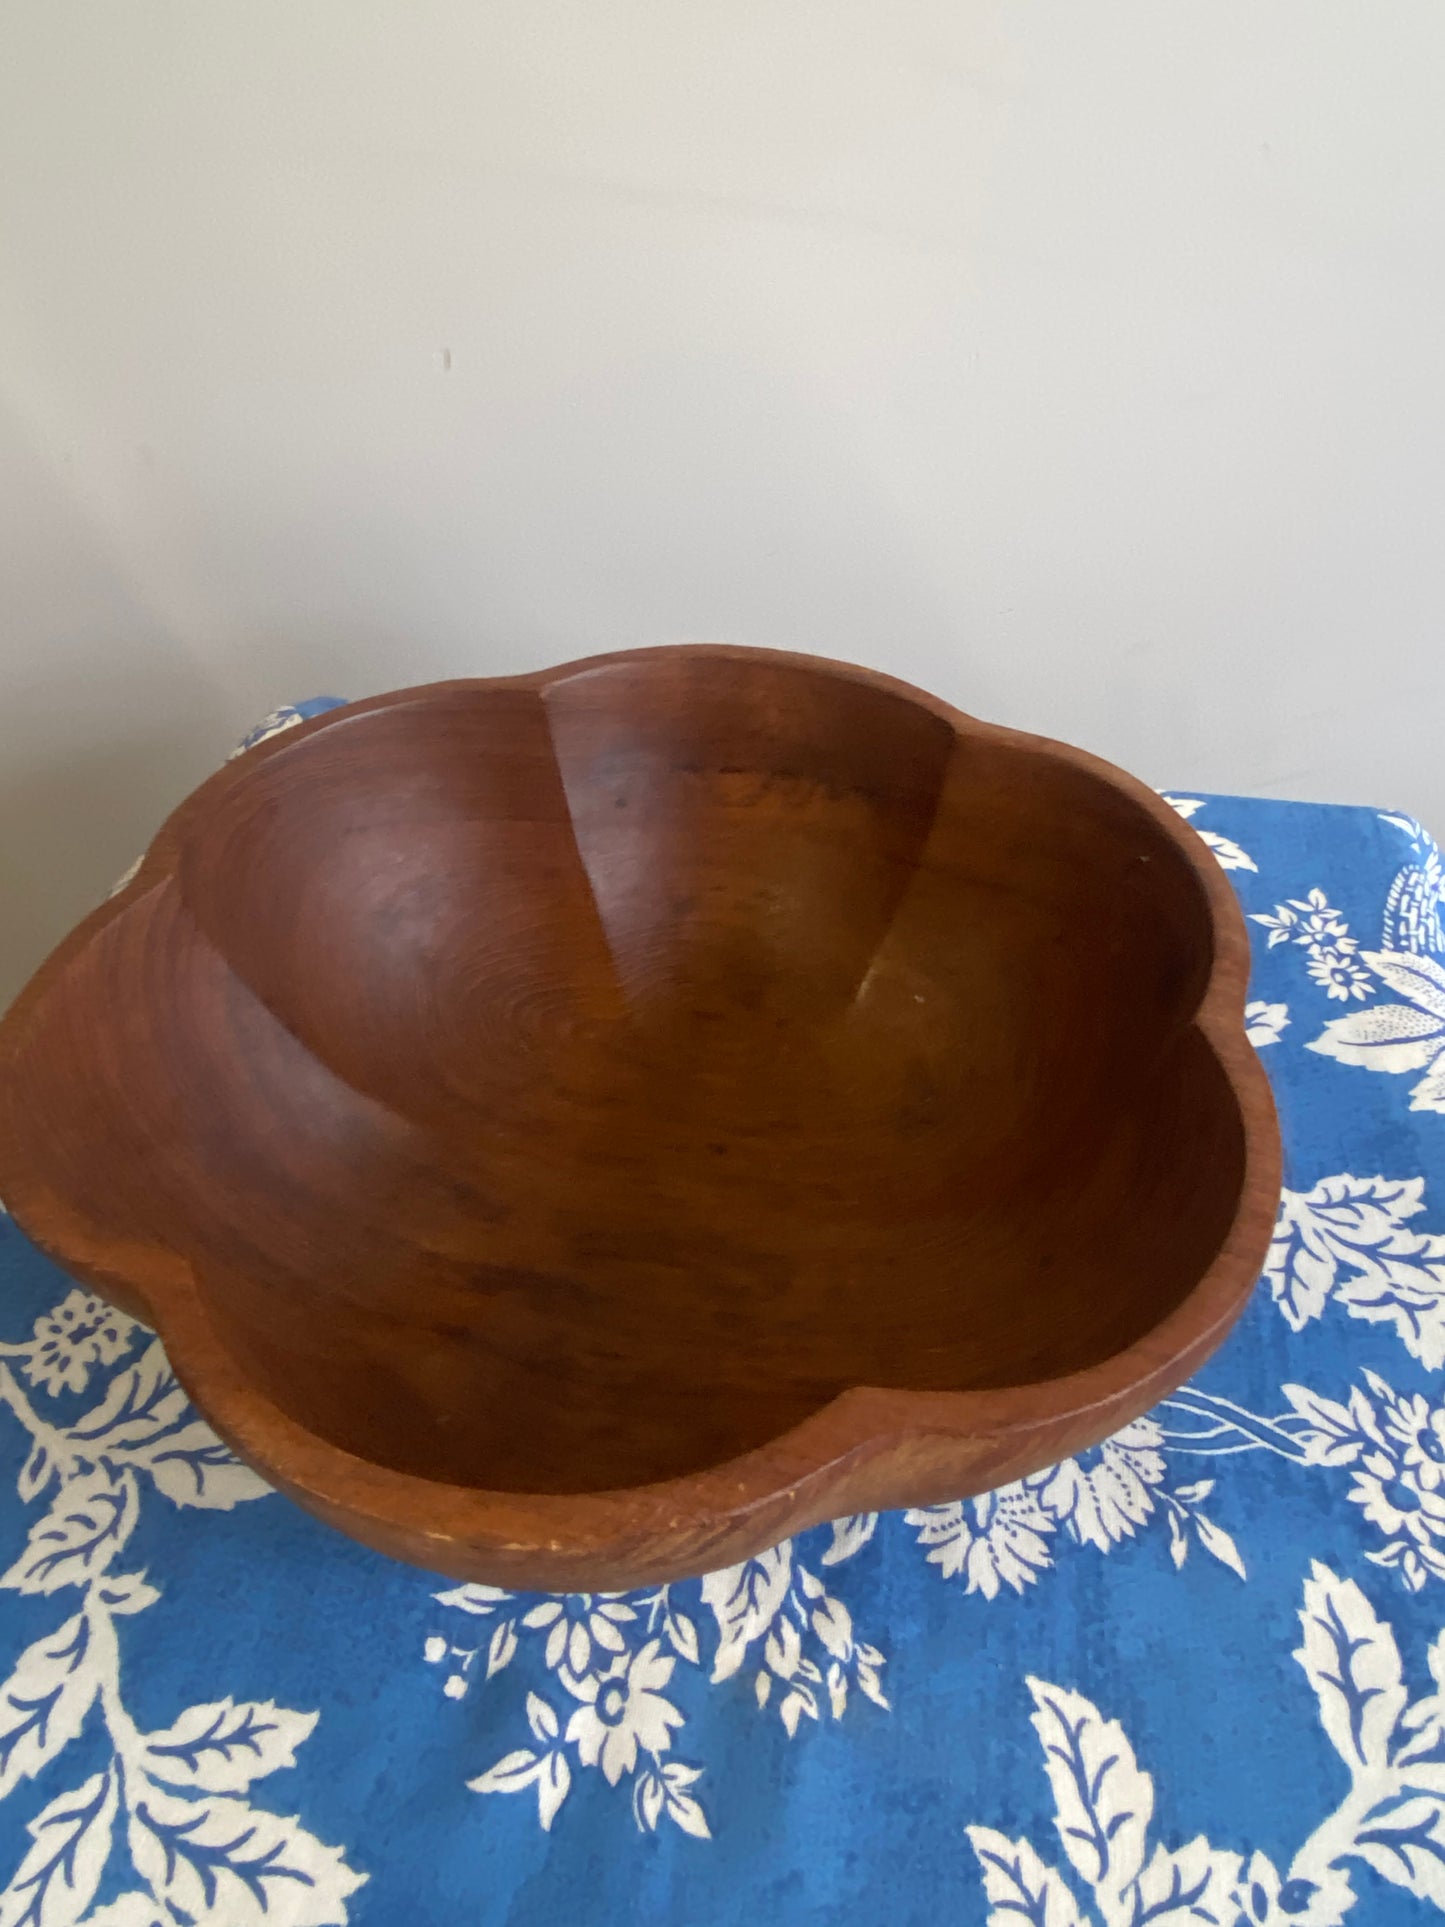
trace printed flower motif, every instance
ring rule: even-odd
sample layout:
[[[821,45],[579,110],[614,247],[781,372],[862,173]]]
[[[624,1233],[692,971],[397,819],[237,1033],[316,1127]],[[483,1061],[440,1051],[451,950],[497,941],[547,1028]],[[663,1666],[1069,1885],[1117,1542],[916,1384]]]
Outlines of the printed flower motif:
[[[1283,1387],[1304,1427],[1294,1431],[1294,1439],[1312,1465],[1351,1466],[1355,1474],[1347,1495],[1387,1540],[1383,1548],[1365,1555],[1375,1564],[1398,1569],[1407,1589],[1419,1592],[1430,1576],[1445,1578],[1445,1407],[1432,1407],[1420,1394],[1400,1395],[1375,1372],[1364,1372],[1365,1388],[1353,1387],[1348,1404],[1338,1403],[1300,1385]]]
[[[947,1578],[963,1576],[966,1590],[994,1600],[1003,1585],[1019,1593],[1053,1563],[1047,1540],[1057,1524],[1027,1483],[1014,1483],[973,1499],[907,1511],[906,1522],[917,1529],[918,1542],[927,1548],[926,1558]]]
[[[1324,1927],[1339,1921],[1355,1900],[1347,1873],[1335,1866],[1324,1870],[1319,1881],[1298,1876],[1284,1879],[1267,1855],[1257,1851],[1252,1854],[1236,1889],[1235,1904],[1241,1909],[1237,1927]]]
[[[1403,1568],[1408,1557],[1407,1585],[1427,1571],[1445,1577],[1445,1428],[1445,1409],[1432,1409],[1421,1395],[1399,1396],[1375,1374],[1366,1375],[1378,1401],[1371,1430],[1388,1442],[1363,1450],[1348,1497],[1361,1507],[1365,1517],[1400,1548],[1396,1558]]]
[[[905,1516],[930,1560],[946,1578],[963,1577],[966,1590],[993,1600],[1005,1586],[1019,1593],[1055,1564],[1051,1536],[1062,1528],[1074,1542],[1109,1552],[1162,1509],[1169,1527],[1171,1556],[1177,1569],[1185,1563],[1192,1532],[1206,1552],[1244,1578],[1247,1568],[1231,1536],[1201,1510],[1215,1487],[1210,1479],[1167,1488],[1165,1454],[1173,1439],[1195,1439],[1193,1432],[1167,1434],[1157,1417],[1147,1416],[1129,1424],[1103,1444],[1016,1483],[968,1500],[911,1510]]]
[[[1412,1468],[1406,1467],[1383,1452],[1367,1452],[1347,1496],[1363,1510],[1365,1516],[1389,1538],[1407,1537],[1414,1540],[1426,1565],[1437,1571],[1445,1570],[1445,1559],[1433,1541],[1445,1537],[1445,1496],[1425,1486]]]
[[[23,1367],[29,1381],[52,1394],[84,1391],[93,1368],[115,1365],[129,1343],[135,1328],[133,1321],[91,1293],[74,1288],[52,1311],[36,1320],[31,1343],[25,1349]]]
[[[1344,1064],[1395,1073],[1425,1070],[1426,1074],[1411,1090],[1411,1109],[1445,1112],[1445,970],[1428,955],[1398,952],[1365,953],[1365,960],[1386,985],[1409,1002],[1379,1004],[1327,1023],[1323,1033],[1306,1047]]]
[[[1363,999],[1368,996],[1371,985],[1370,974],[1356,962],[1352,953],[1357,947],[1353,939],[1344,939],[1333,947],[1316,949],[1307,960],[1307,971],[1311,978],[1323,987],[1331,998],[1340,1000]]]
[[[1400,1409],[1386,1420],[1386,1431],[1401,1442],[1401,1463],[1410,1473],[1422,1490],[1434,1493],[1445,1484],[1445,1408],[1430,1408],[1423,1396],[1417,1394],[1400,1402]]]
[[[585,1675],[591,1666],[594,1643],[612,1656],[624,1652],[626,1642],[618,1627],[636,1619],[635,1610],[619,1598],[588,1594],[547,1595],[524,1615],[520,1624],[531,1630],[549,1629],[544,1655],[545,1666],[554,1671],[564,1666],[575,1676]]]
[[[618,1662],[605,1674],[576,1681],[579,1704],[568,1722],[566,1736],[586,1766],[599,1766],[611,1786],[636,1766],[639,1747],[655,1756],[670,1748],[673,1728],[683,1725],[683,1716],[659,1691],[670,1681],[675,1661],[661,1652],[661,1642],[653,1639],[628,1661]]]
[[[1358,961],[1359,941],[1349,934],[1347,921],[1329,902],[1323,891],[1314,887],[1305,897],[1276,904],[1273,913],[1253,913],[1250,919],[1269,930],[1268,948],[1293,941],[1307,952],[1307,972],[1334,1000],[1366,999],[1371,987],[1371,977]]]
[[[1246,1037],[1258,1049],[1277,1043],[1290,1021],[1287,1004],[1252,1001],[1245,1007]]]
[[[654,1831],[664,1818],[695,1838],[710,1838],[707,1816],[693,1789],[703,1769],[667,1754],[685,1717],[661,1692],[677,1666],[705,1667],[690,1583],[620,1594],[526,1596],[474,1582],[437,1593],[437,1602],[483,1623],[483,1637],[473,1646],[432,1633],[423,1644],[424,1661],[448,1667],[442,1690],[451,1700],[465,1697],[473,1667],[488,1681],[512,1665],[529,1643],[574,1703],[575,1712],[560,1714],[534,1691],[526,1697],[533,1744],[506,1754],[467,1785],[483,1795],[536,1789],[539,1823],[548,1830],[574,1785],[572,1766],[601,1768],[611,1783],[630,1773],[633,1817],[641,1831]],[[718,1634],[710,1671],[713,1684],[733,1677],[756,1648],[761,1662],[753,1684],[758,1707],[772,1705],[791,1739],[803,1719],[844,1718],[853,1688],[886,1712],[889,1706],[880,1682],[884,1654],[856,1636],[850,1613],[784,1541],[755,1560],[709,1574],[697,1585],[700,1603],[711,1611]],[[851,1558],[869,1539],[875,1518],[851,1520],[834,1540],[833,1564]]]
[[[1102,1444],[1039,1474],[1028,1482],[1039,1495],[1046,1510],[1078,1540],[1106,1551],[1136,1530],[1155,1510],[1156,1491],[1165,1477],[1162,1430],[1157,1420],[1147,1416],[1129,1424]]]

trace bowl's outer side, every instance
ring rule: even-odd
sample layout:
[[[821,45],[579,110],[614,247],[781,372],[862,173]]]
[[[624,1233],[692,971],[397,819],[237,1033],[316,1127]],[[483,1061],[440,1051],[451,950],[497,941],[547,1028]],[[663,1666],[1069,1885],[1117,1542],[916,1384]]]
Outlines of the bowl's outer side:
[[[1197,1284],[1150,1332],[1098,1365],[1044,1382],[984,1391],[924,1392],[855,1387],[760,1449],[690,1476],[620,1491],[537,1495],[482,1491],[400,1473],[330,1444],[280,1410],[244,1372],[214,1330],[190,1265],[158,1240],[97,1236],[49,1165],[12,1071],[29,1025],[76,958],[128,907],[167,885],[184,844],[253,759],[293,752],[299,741],[372,709],[415,700],[422,691],[400,691],[315,719],[221,771],[176,810],[130,884],[77,928],[37,974],[0,1025],[0,1193],[30,1236],[70,1271],[159,1330],[190,1396],[234,1450],[301,1505],[384,1553],[457,1577],[516,1588],[614,1590],[669,1580],[736,1563],[801,1528],[844,1514],[962,1498],[1014,1480],[1102,1440],[1184,1381],[1222,1340],[1246,1304],[1268,1248],[1280,1190],[1280,1144],[1268,1083],[1242,1027],[1249,963],[1248,937],[1231,885],[1201,840],[1150,789],[1084,752],[978,722],[895,680],[847,665],[762,650],[633,651],[524,677],[438,686],[427,694],[501,686],[546,687],[606,666],[692,653],[745,668],[760,661],[789,664],[893,693],[946,721],[960,737],[986,738],[1070,765],[1127,800],[1173,842],[1196,874],[1212,923],[1215,959],[1193,1023],[1221,1065],[1238,1108],[1245,1159],[1236,1212],[1221,1248]],[[71,1014],[84,1036],[80,1056],[123,1064],[126,1026],[111,1002]],[[81,1074],[52,1101],[84,1106]]]

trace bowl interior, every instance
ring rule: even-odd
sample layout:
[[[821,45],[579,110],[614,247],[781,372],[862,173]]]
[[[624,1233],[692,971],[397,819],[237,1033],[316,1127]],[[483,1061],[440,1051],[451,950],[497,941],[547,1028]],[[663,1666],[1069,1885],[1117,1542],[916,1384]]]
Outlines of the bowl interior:
[[[187,1258],[228,1348],[282,1407],[330,1440],[395,1469],[492,1489],[574,1493],[643,1483],[699,1469],[769,1440],[851,1385],[960,1390],[1046,1380],[1102,1360],[1147,1332],[1195,1283],[1226,1235],[1243,1180],[1242,1128],[1225,1076],[1190,1020],[1212,963],[1209,907],[1190,863],[1144,808],[1101,776],[989,731],[965,732],[902,694],[800,665],[664,656],[588,669],[549,684],[452,687],[344,718],[238,772],[183,839],[178,885],[141,898],[70,965],[105,986],[144,968],[153,1085],[118,1079],[91,1124],[151,1148],[147,1203],[96,1200]],[[38,1021],[26,1048],[65,1051]]]

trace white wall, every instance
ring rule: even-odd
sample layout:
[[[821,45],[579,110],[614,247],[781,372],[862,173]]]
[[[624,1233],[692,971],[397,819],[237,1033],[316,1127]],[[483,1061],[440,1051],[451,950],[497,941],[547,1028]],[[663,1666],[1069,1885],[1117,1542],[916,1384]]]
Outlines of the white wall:
[[[279,699],[532,665],[605,646],[712,637],[830,652],[891,668],[989,716],[1078,739],[1161,783],[1390,802],[1445,821],[1445,132],[1445,8],[1425,0],[479,0],[7,0],[0,39],[0,989],[37,958],[242,726]]]

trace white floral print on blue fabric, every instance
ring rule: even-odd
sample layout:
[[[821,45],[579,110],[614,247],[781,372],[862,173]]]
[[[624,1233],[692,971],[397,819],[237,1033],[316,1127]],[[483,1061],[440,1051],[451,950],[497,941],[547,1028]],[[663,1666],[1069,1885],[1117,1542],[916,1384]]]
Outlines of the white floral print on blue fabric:
[[[19,1341],[0,1345],[0,1399],[29,1441],[15,1479],[20,1500],[39,1510],[0,1588],[56,1600],[55,1625],[22,1649],[0,1688],[0,1799],[42,1773],[62,1787],[26,1825],[31,1843],[0,1893],[0,1927],[66,1927],[85,1918],[107,1868],[125,1856],[138,1886],[87,1918],[96,1923],[270,1927],[346,1927],[348,1898],[362,1883],[341,1848],[326,1846],[300,1823],[250,1799],[251,1784],[294,1762],[319,1715],[225,1697],[180,1707],[165,1727],[143,1731],[127,1708],[122,1670],[127,1621],[158,1606],[163,1588],[122,1560],[144,1506],[158,1498],[176,1508],[224,1511],[268,1493],[265,1484],[237,1462],[189,1407],[157,1341],[138,1325],[88,1292],[74,1288]],[[100,1729],[107,1762],[77,1784],[64,1770],[64,1753],[88,1728]],[[46,1401],[90,1391],[95,1402],[65,1423],[45,1415]]]
[[[1436,1637],[1427,1654],[1431,1686],[1414,1697],[1407,1688],[1395,1635],[1354,1583],[1316,1562],[1303,1588],[1302,1641],[1293,1654],[1316,1698],[1317,1716],[1347,1775],[1336,1806],[1320,1817],[1283,1870],[1249,1845],[1222,1847],[1201,1835],[1174,1849],[1151,1837],[1157,1792],[1118,1720],[1109,1720],[1080,1692],[1032,1676],[1027,1682],[1065,1866],[1049,1863],[1034,1843],[979,1823],[967,1827],[991,1908],[988,1927],[1133,1927],[1247,1923],[1249,1927],[1338,1927],[1359,1900],[1350,1878],[1351,1863],[1370,1868],[1385,1880],[1445,1909],[1445,1630]]]
[[[1194,817],[1207,806],[1204,799],[1165,794],[1162,799],[1182,817],[1190,821],[1196,832],[1213,853],[1224,869],[1255,871],[1258,865],[1234,840],[1219,833],[1212,828],[1193,823]]]
[[[699,1838],[710,1837],[706,1813],[695,1788],[703,1768],[668,1756],[686,1717],[667,1695],[677,1665],[700,1669],[705,1663],[698,1608],[711,1619],[709,1678],[716,1686],[752,1663],[755,1704],[773,1707],[790,1739],[804,1720],[842,1719],[854,1689],[885,1710],[881,1651],[856,1636],[851,1615],[786,1541],[752,1561],[710,1574],[695,1585],[616,1595],[516,1595],[490,1586],[464,1585],[437,1594],[438,1603],[484,1622],[475,1646],[434,1633],[425,1644],[424,1658],[447,1667],[443,1693],[454,1699],[466,1694],[475,1668],[485,1684],[508,1667],[526,1643],[535,1646],[561,1697],[560,1706],[529,1693],[526,1713],[532,1744],[514,1749],[467,1783],[478,1793],[535,1791],[540,1825],[549,1830],[573,1783],[574,1768],[597,1769],[610,1786],[631,1779],[633,1816],[640,1830],[653,1831],[664,1817]]]
[[[1232,874],[1257,944],[1246,1025],[1282,1100],[1287,1181],[1263,1282],[1238,1334],[1197,1379],[1099,1447],[993,1493],[913,1512],[845,1518],[708,1579],[621,1595],[536,1595],[454,1584],[367,1556],[266,1493],[195,1417],[149,1334],[51,1270],[0,1220],[0,1265],[30,1293],[25,1315],[0,1326],[0,1441],[10,1439],[16,1483],[0,1586],[0,1927],[376,1927],[460,1917],[499,1927],[550,1919],[818,1917],[868,1924],[898,1909],[900,1866],[919,1917],[1163,1927],[1405,1922],[1442,1907],[1445,1647],[1439,1636],[1445,1557],[1445,1144],[1432,1109],[1442,948],[1440,857],[1412,818],[1188,795],[1170,797]],[[1211,1731],[1194,1744],[1138,1653],[1143,1626],[1209,1687]],[[266,1644],[271,1619],[300,1587],[322,1601],[300,1669]],[[1055,1750],[1043,1774],[1017,1748],[990,1746],[1009,1708]],[[1279,1786],[1236,1787],[1257,1742],[1290,1765]],[[956,1851],[968,1821],[983,1885],[959,1898]],[[721,1867],[724,1882],[680,1890],[685,1868]],[[261,1642],[239,1671],[230,1633]],[[941,1753],[939,1722],[970,1706]],[[1363,1065],[1410,1073],[1362,1080]]]
[[[1350,1066],[1395,1074],[1425,1073],[1411,1088],[1411,1109],[1445,1114],[1445,968],[1441,964],[1445,874],[1437,847],[1414,819],[1385,812],[1380,818],[1409,838],[1410,855],[1391,881],[1382,907],[1380,948],[1365,951],[1317,885],[1303,897],[1276,903],[1272,912],[1254,912],[1252,920],[1269,930],[1269,946],[1295,942],[1307,952],[1309,974],[1333,999],[1365,1001],[1383,989],[1397,1001],[1368,1002],[1365,1008],[1328,1021],[1307,1048]]]

